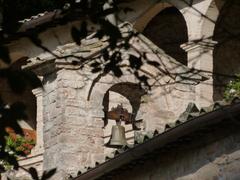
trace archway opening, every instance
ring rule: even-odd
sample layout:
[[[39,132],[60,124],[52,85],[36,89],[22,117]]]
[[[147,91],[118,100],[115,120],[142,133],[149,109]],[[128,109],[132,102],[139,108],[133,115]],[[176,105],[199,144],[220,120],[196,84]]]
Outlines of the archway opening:
[[[105,114],[104,121],[104,142],[106,145],[109,141],[111,134],[111,127],[117,123],[112,120],[108,119],[107,113],[113,108],[117,108],[117,105],[122,105],[124,109],[125,109],[134,116],[131,116],[132,120],[135,121],[140,107],[141,102],[141,98],[146,92],[137,84],[127,82],[123,82],[114,85],[108,89],[104,96],[103,101],[103,105],[104,109],[103,110]],[[126,137],[129,144],[135,143],[134,142],[134,130],[138,129],[140,127],[135,124],[122,123],[122,124],[125,128]],[[110,149],[106,149],[107,153]]]
[[[136,118],[138,111],[140,107],[141,102],[141,98],[145,93],[146,95],[146,91],[139,86],[139,84],[136,84],[128,82],[123,82],[114,85],[108,89],[108,90],[105,94],[103,100],[103,110],[105,113],[105,114],[109,111],[111,107],[110,106],[112,99],[114,102],[112,103],[119,103],[128,104],[124,102],[129,102],[129,106],[128,110],[135,116],[132,118]],[[122,96],[125,100],[123,101],[119,98],[112,96],[110,98],[110,93],[113,92]],[[107,124],[107,118],[105,115],[105,124]]]
[[[148,38],[154,43],[166,52],[166,53],[179,62],[185,65],[187,65],[187,53],[179,46],[182,44],[187,42],[188,40],[187,24],[183,16],[179,10],[177,8],[173,7],[168,7],[163,10],[152,19],[147,25],[143,32],[144,35]]]
[[[226,2],[220,12],[215,28],[214,33],[213,40],[217,41],[218,43],[214,50],[213,58],[213,73],[214,95],[214,100],[222,100],[224,92],[226,86],[230,81],[234,79],[236,75],[240,73],[240,50],[239,52],[240,46],[240,23],[239,19],[240,13],[240,2],[235,0]]]

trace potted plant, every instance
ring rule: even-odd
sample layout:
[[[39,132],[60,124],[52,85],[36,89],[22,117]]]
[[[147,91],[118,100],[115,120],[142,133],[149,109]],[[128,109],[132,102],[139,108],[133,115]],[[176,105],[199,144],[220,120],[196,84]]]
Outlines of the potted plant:
[[[17,135],[14,137],[10,135],[6,137],[6,151],[11,152],[18,156],[26,156],[30,154],[33,147],[34,147],[35,143],[36,142],[32,139],[25,138],[24,136],[18,135]]]
[[[4,151],[7,152],[12,156],[18,157],[30,155],[31,151],[35,144],[35,140],[33,139],[26,138],[25,136],[17,135],[12,133],[7,136],[5,136],[6,142]],[[5,168],[3,169],[6,171],[7,171],[12,169],[12,165],[6,160],[4,160],[4,159],[0,161],[0,165]]]

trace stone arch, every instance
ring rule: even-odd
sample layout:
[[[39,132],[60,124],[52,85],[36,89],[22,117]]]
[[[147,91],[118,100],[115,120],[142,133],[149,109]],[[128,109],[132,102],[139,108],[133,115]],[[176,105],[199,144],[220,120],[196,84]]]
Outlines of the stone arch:
[[[202,31],[201,33],[203,37],[201,38],[208,38],[212,39],[214,34],[214,31],[217,20],[219,16],[219,12],[221,9],[224,3],[222,0],[212,0],[212,1],[208,7],[208,8],[205,15],[204,13],[203,17]]]
[[[125,95],[124,93],[120,93],[115,91],[117,84],[127,83],[128,84],[138,84],[138,83],[134,75],[130,74],[121,76],[120,78],[116,78],[110,74],[106,74],[108,75],[103,76],[95,83],[93,89],[92,86],[92,81],[89,81],[86,86],[86,92],[89,96],[89,90],[91,90],[92,88],[91,95],[85,100],[87,101],[86,106],[89,107],[93,107],[88,109],[88,114],[90,115],[86,118],[92,119],[96,119],[97,116],[97,120],[100,124],[100,119],[102,127],[106,127],[107,123],[108,123],[107,119],[107,115],[106,113],[110,110],[108,102],[109,102],[109,91],[111,90],[123,96],[127,99],[129,100]]]
[[[151,20],[153,18],[160,12],[166,8],[171,7],[173,7],[173,5],[168,3],[158,3],[148,9],[143,15],[138,18],[134,24],[134,28],[138,30],[140,32],[142,32],[145,28],[147,25]]]
[[[213,57],[213,73],[214,95],[214,100],[219,100],[223,98],[223,95],[226,84],[231,80],[234,79],[235,75],[240,73],[240,51],[239,53],[240,46],[240,42],[239,38],[240,32],[240,24],[239,20],[240,12],[240,1],[233,0],[225,3],[221,10],[218,18],[216,24],[214,32],[213,40],[217,41],[218,43],[214,50]]]
[[[90,106],[94,106],[94,110],[88,113],[94,116],[94,111],[97,111],[98,116],[102,117],[103,122],[102,120],[103,130],[102,129],[104,145],[108,143],[111,135],[111,129],[115,122],[107,119],[107,114],[111,109],[110,104],[115,106],[122,103],[124,108],[127,108],[128,112],[134,114],[133,120],[135,119],[138,113],[140,107],[141,101],[141,96],[145,94],[145,92],[130,76],[126,77],[121,77],[120,80],[113,78],[108,74],[107,76],[103,77],[101,82],[98,82],[94,88],[93,92],[90,99]],[[132,126],[132,124],[127,124],[123,123],[121,124],[125,127],[126,137],[129,144],[134,143],[134,132],[137,128]],[[105,153],[109,153],[113,149],[105,147],[104,150]],[[109,83],[103,83],[107,81]],[[98,119],[99,123],[100,123],[99,117]]]
[[[137,115],[138,111],[140,107],[141,101],[141,97],[145,94],[146,94],[145,90],[142,89],[138,84],[130,82],[121,82],[115,84],[108,89],[104,95],[102,103],[103,107],[103,110],[105,114],[104,121],[106,125],[107,123],[107,118],[106,113],[110,110],[109,107],[110,97],[109,99],[109,94],[111,91],[119,94],[126,98],[129,102],[132,108],[131,107],[132,111],[131,113],[135,116],[133,118],[135,119]]]
[[[187,54],[180,46],[184,43],[188,42],[188,31],[186,22],[184,17],[182,14],[176,7],[172,6],[168,6],[160,11],[157,15],[150,20],[143,31],[143,34],[152,41],[169,55],[181,63],[185,65],[187,65]]]

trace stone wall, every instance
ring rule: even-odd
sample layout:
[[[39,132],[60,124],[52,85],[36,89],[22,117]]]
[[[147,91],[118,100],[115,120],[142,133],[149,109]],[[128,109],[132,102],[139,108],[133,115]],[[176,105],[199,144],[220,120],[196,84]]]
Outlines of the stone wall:
[[[44,170],[48,170],[53,168],[57,168],[58,174],[57,172],[54,178],[59,179],[66,177],[68,172],[70,174],[76,174],[82,167],[93,165],[94,161],[92,160],[99,160],[103,155],[103,133],[102,129],[104,121],[88,112],[95,107],[93,106],[89,106],[88,102],[85,100],[87,96],[86,92],[87,92],[83,77],[78,75],[76,71],[61,70],[45,77],[44,84],[43,106],[44,106],[43,112],[44,116],[43,118],[44,124],[43,133],[44,137]]]
[[[59,128],[58,124],[61,124],[62,118],[62,113],[60,107],[56,105],[57,89],[57,83],[53,80],[55,80],[55,75],[53,74],[51,75],[50,75],[48,80],[43,79],[44,83],[43,99],[43,129],[44,153],[44,168],[50,168],[48,169],[54,168],[59,161],[61,161],[60,156],[59,158],[60,154],[56,153],[61,151],[61,147],[60,147],[58,142],[59,142],[57,134],[61,132],[56,132]]]

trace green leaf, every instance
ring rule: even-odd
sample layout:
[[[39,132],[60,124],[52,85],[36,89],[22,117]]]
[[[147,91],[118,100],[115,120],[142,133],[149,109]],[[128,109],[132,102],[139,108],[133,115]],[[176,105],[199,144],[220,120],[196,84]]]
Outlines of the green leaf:
[[[97,68],[93,68],[91,71],[92,73],[96,73],[101,71],[103,69],[98,67]]]
[[[35,32],[36,33],[33,32],[29,37],[30,40],[37,46],[42,46],[42,42],[40,38],[39,38],[37,33]]]
[[[159,67],[160,65],[158,62],[154,61],[147,60],[149,61],[146,62],[150,65],[154,66],[155,67]]]
[[[80,45],[80,32],[76,27],[72,27],[71,30],[71,34],[72,38],[76,44]]]
[[[139,69],[143,64],[141,58],[142,57],[137,57],[133,55],[130,55],[129,59],[130,65],[130,67],[134,69]]]
[[[56,172],[56,168],[52,169],[48,171],[44,171],[42,176],[41,180],[46,180],[51,178]]]
[[[41,81],[35,73],[29,70],[22,70],[22,72],[23,78],[27,81],[27,85],[28,84],[34,89],[40,87],[42,87],[42,83]]]
[[[134,10],[132,8],[126,7],[124,9],[123,7],[123,11],[126,15],[128,12],[133,12]]]
[[[36,169],[32,167],[30,169],[29,167],[29,172],[31,176],[33,179],[34,180],[39,180],[38,174]]]
[[[8,64],[10,64],[11,60],[9,55],[9,51],[7,47],[2,45],[0,45],[0,59],[4,62]]]
[[[80,29],[75,28],[77,27],[72,27],[71,32],[72,39],[73,39],[76,44],[80,45],[81,43],[81,39],[86,37],[88,33],[87,28],[87,22],[85,21],[84,20],[81,24],[81,25]]]
[[[119,68],[121,67],[116,66],[112,68],[112,70],[115,76],[117,77],[121,77],[123,74],[121,69]]]
[[[11,89],[16,93],[19,93],[20,94],[24,92],[26,88],[27,85],[23,75],[21,72],[22,71],[17,70],[15,71],[9,70],[7,74],[7,76],[8,84],[9,84]]]

